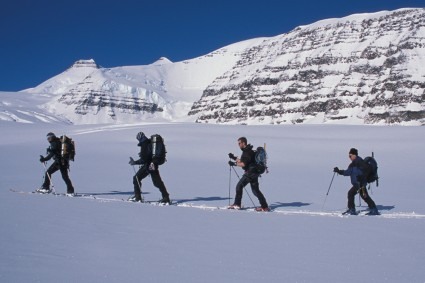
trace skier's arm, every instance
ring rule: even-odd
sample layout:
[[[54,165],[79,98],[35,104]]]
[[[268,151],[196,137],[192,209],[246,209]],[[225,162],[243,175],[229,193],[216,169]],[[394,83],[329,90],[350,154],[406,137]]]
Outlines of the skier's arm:
[[[240,158],[236,159],[236,165],[239,167],[244,167],[245,165],[245,163],[241,160],[239,159]]]
[[[340,170],[340,174],[344,176],[350,176],[353,172],[353,167],[349,166],[346,170]]]
[[[129,164],[132,165],[139,165],[143,164],[143,162],[141,158],[140,159],[135,161],[131,156],[130,159]]]
[[[44,161],[47,161],[51,159],[54,155],[54,150],[51,145],[48,149],[47,147],[47,151],[46,149],[48,155],[45,157],[44,156]]]

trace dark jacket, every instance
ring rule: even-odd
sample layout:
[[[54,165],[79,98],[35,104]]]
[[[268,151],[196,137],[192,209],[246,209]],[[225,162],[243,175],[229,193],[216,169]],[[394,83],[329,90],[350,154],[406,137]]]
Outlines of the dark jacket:
[[[350,176],[352,185],[359,185],[361,186],[366,184],[366,180],[365,176],[367,176],[369,168],[368,166],[361,157],[357,156],[355,160],[352,161],[346,170],[341,170],[340,173],[341,174],[345,176]]]
[[[142,165],[146,164],[150,164],[152,161],[152,150],[151,143],[150,139],[146,139],[140,142],[139,142],[138,146],[140,146],[139,159],[140,160],[135,161],[135,164]]]
[[[59,163],[61,160],[61,154],[62,144],[59,138],[57,137],[56,137],[50,142],[50,146],[47,149],[47,154],[48,154],[45,158],[46,161],[51,159],[52,157],[54,161]]]
[[[242,150],[242,154],[239,160],[245,164],[245,166],[241,168],[246,171],[252,171],[253,168],[255,168],[255,153],[253,150],[253,146],[249,144],[243,149]]]

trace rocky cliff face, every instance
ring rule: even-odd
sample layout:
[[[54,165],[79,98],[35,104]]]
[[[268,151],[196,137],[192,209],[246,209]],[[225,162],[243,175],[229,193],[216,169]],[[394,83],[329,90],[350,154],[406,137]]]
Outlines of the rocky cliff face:
[[[196,117],[196,122],[207,123],[274,124],[291,123],[417,124],[425,125],[425,9],[402,9],[396,11],[354,15],[340,19],[324,20],[311,25],[299,27],[288,33],[272,38],[266,39],[261,43],[245,50],[233,68],[218,78],[205,89],[200,100],[194,103],[189,114]]]

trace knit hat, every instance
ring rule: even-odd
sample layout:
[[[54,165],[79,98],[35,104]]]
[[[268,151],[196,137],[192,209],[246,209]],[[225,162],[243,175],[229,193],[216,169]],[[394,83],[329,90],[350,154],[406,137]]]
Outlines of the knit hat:
[[[351,148],[349,152],[349,154],[355,155],[358,156],[358,150],[354,148]]]

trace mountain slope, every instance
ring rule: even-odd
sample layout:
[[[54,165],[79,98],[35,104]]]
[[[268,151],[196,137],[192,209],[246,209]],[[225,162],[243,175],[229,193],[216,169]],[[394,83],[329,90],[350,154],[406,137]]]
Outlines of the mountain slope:
[[[65,117],[77,124],[83,123],[135,122],[147,119],[165,121],[185,120],[192,104],[201,97],[202,92],[214,79],[228,70],[237,62],[242,51],[263,39],[253,39],[222,48],[204,56],[189,60],[173,63],[166,58],[161,58],[153,64],[140,66],[128,66],[112,68],[104,68],[97,65],[94,60],[80,60],[64,72],[50,79],[36,87],[23,91],[30,93],[46,93],[56,95],[53,99],[43,106],[49,111]]]
[[[318,123],[425,124],[425,69],[421,66],[425,66],[425,9],[402,9],[396,11],[354,15],[340,19],[329,19],[306,26],[299,27],[288,33],[269,39],[258,45],[246,50],[234,68],[215,80],[203,93],[202,98],[194,104],[189,114],[198,118],[196,122],[221,123],[278,124],[283,123]]]
[[[36,123],[50,123],[69,124],[70,122],[66,118],[53,114],[40,106],[49,102],[52,98],[52,96],[47,94],[42,95],[18,92],[0,92],[0,122],[10,122],[27,123],[31,124]]]

